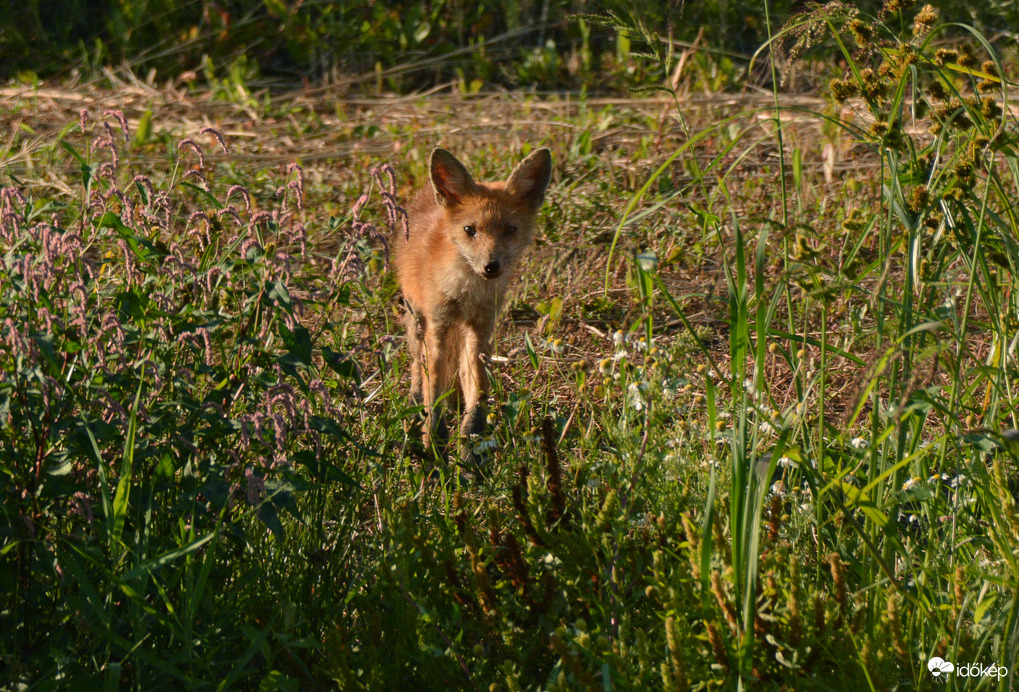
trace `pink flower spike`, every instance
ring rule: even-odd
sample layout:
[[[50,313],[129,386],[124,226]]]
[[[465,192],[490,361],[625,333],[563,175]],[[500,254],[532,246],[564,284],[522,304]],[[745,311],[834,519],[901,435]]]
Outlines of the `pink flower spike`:
[[[195,152],[198,157],[199,163],[199,168],[204,168],[204,155],[200,146],[191,138],[184,138],[178,142],[177,146],[178,152],[182,152],[183,148],[189,147]]]
[[[129,135],[129,127],[125,115],[121,110],[115,109],[111,109],[104,112],[104,117],[112,117],[116,119],[124,135],[125,141],[128,141]]]
[[[200,130],[199,134],[211,134],[219,144],[223,153],[228,153],[228,149],[223,137],[219,131],[211,127],[206,127]]]

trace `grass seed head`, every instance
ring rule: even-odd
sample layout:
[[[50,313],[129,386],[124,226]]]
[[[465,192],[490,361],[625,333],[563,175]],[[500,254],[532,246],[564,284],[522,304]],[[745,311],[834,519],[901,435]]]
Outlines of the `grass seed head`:
[[[899,610],[900,600],[900,596],[894,592],[890,592],[887,602],[886,614],[892,641],[892,646],[898,659],[903,663],[908,665],[909,659],[909,649],[903,636],[903,628]]]
[[[970,69],[974,69],[979,65],[977,58],[974,56],[970,47],[964,44],[959,50],[958,53],[957,63],[962,67]]]
[[[983,93],[998,91],[999,85],[997,80],[984,78],[977,83],[977,90]]]
[[[924,36],[929,33],[937,22],[938,18],[938,12],[930,4],[925,4],[915,16],[913,26],[913,33],[918,36]]]
[[[716,664],[723,673],[728,674],[730,670],[728,657],[723,640],[718,630],[713,623],[706,623],[706,630],[715,660]]]
[[[682,654],[683,648],[679,629],[674,616],[668,616],[665,623],[667,644],[669,653],[669,666],[673,685],[672,689],[688,689],[689,686],[684,658]]]
[[[869,46],[873,37],[873,28],[870,23],[860,18],[855,18],[848,23],[848,28],[852,36],[858,47],[862,49]]]
[[[836,600],[839,607],[839,614],[836,624],[845,620],[848,612],[848,593],[846,584],[844,567],[837,553],[831,553],[828,557],[831,572],[834,584]]]
[[[981,114],[984,119],[990,121],[994,120],[1002,114],[1002,109],[994,97],[988,95],[981,100],[980,107]],[[996,84],[991,88],[997,88]]]
[[[738,628],[736,611],[725,592],[720,573],[716,570],[711,573],[711,589],[718,604],[731,628],[735,631]]]
[[[814,627],[815,635],[819,637],[823,634],[826,628],[824,601],[816,593],[810,596],[811,607],[814,615]]]
[[[836,78],[830,81],[829,88],[832,97],[836,104],[841,105],[860,92],[857,86],[852,80]]]
[[[866,68],[860,71],[860,77],[859,90],[862,96],[869,101],[874,102],[880,101],[883,97],[887,87],[887,83],[881,74],[870,68]]]
[[[802,625],[800,609],[800,603],[801,595],[799,585],[799,563],[797,555],[790,555],[789,560],[789,588],[787,598],[787,607],[789,614],[789,643],[794,646],[799,642],[802,632]]]
[[[930,196],[929,191],[926,185],[917,185],[911,190],[907,204],[908,209],[914,214],[918,214],[926,208],[930,202]]]
[[[956,620],[965,600],[966,592],[965,570],[961,564],[954,570],[952,583],[954,600],[952,606],[953,612],[952,616]]]
[[[943,66],[952,63],[956,63],[959,59],[959,51],[951,48],[940,48],[935,51],[934,62],[936,65]]]
[[[915,4],[915,0],[886,0],[882,12],[885,13],[897,13],[910,10]]]

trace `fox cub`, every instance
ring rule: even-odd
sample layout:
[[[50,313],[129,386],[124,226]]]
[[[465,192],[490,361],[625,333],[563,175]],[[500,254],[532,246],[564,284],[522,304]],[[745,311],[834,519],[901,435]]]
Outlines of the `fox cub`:
[[[395,270],[407,307],[405,321],[411,358],[411,397],[424,403],[426,414],[423,441],[427,447],[434,437],[440,420],[439,400],[451,387],[453,378],[458,374],[464,414],[459,433],[464,436],[482,432],[485,421],[484,401],[488,383],[484,364],[490,352],[495,320],[521,254],[531,245],[534,235],[533,225],[551,177],[551,156],[548,148],[537,149],[519,164],[505,182],[476,183],[465,167],[450,152],[436,147],[429,160],[430,186],[419,191],[408,207],[409,237],[398,233],[392,243]]]

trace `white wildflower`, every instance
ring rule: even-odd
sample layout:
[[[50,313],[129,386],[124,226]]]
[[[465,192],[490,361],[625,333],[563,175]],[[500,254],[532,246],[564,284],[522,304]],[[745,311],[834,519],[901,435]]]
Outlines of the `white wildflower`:
[[[923,478],[917,476],[907,480],[903,485],[902,488],[903,491],[909,491],[913,489],[918,486],[921,482]]]
[[[643,383],[631,383],[628,388],[631,399],[631,403],[636,410],[639,411],[643,410],[646,404],[644,397],[644,393],[648,387]]]
[[[479,453],[494,449],[498,447],[498,443],[493,439],[486,439],[481,441],[474,446],[474,452]]]

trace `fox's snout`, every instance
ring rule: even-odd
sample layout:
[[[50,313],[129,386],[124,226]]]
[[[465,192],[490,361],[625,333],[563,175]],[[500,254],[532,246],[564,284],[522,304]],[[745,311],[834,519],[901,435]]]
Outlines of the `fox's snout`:
[[[514,259],[520,250],[513,245],[501,242],[486,232],[478,231],[476,236],[468,238],[458,238],[457,246],[466,263],[474,273],[487,280],[495,279],[512,270]]]
[[[487,259],[483,257],[469,260],[469,256],[465,253],[465,258],[471,269],[485,279],[495,279],[502,275],[506,267],[504,262],[498,257],[493,255],[488,257]]]
[[[483,268],[483,274],[485,278],[497,278],[502,272],[502,268],[500,262],[497,260],[492,260],[485,264]]]

